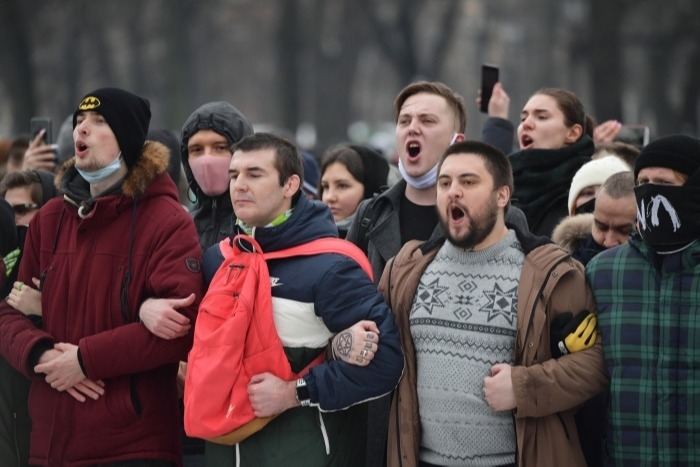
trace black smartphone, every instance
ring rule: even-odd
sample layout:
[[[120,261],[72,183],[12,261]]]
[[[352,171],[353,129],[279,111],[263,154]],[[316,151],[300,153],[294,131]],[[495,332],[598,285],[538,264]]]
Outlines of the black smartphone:
[[[634,146],[640,149],[647,145],[649,142],[650,130],[648,126],[639,124],[635,124],[631,125],[623,125],[618,134],[613,141],[620,141]]]
[[[45,130],[43,137],[44,143],[49,144],[53,142],[52,137],[52,132],[51,119],[47,117],[32,117],[30,121],[30,132],[32,141],[36,136],[42,129]]]
[[[497,66],[483,63],[481,73],[481,101],[480,110],[483,114],[488,112],[488,106],[494,85],[499,81],[499,69]]]

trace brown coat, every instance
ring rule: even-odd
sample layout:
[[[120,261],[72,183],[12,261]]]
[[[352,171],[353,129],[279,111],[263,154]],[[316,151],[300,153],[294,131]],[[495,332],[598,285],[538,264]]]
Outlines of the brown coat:
[[[551,320],[564,311],[594,310],[595,306],[591,291],[586,282],[582,266],[554,244],[517,233],[526,253],[518,293],[518,326],[516,342],[516,364],[511,371],[517,406],[514,412],[517,442],[518,465],[523,467],[570,466],[586,466],[574,422],[574,414],[579,405],[605,388],[608,382],[599,337],[594,348],[554,359],[550,357],[549,332]],[[443,242],[424,243],[412,241],[405,245],[395,259],[388,263],[378,287],[394,312],[401,335],[406,365],[403,376],[392,398],[387,449],[388,467],[413,467],[418,465],[420,423],[416,384],[416,360],[408,320],[416,289],[425,269],[435,256]]]

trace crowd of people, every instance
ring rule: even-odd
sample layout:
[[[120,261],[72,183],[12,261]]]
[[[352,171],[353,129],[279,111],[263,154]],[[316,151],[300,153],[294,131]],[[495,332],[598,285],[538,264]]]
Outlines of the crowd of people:
[[[368,466],[674,466],[700,463],[700,371],[698,287],[700,271],[700,139],[687,135],[664,135],[640,148],[614,140],[622,125],[615,120],[596,124],[574,92],[549,87],[535,91],[523,106],[517,126],[509,121],[510,99],[501,82],[494,85],[480,141],[467,141],[465,100],[442,82],[416,81],[401,89],[394,100],[396,154],[386,154],[363,142],[341,141],[315,156],[282,134],[257,132],[242,111],[225,101],[208,102],[195,109],[178,132],[150,128],[150,101],[121,88],[103,87],[87,93],[62,125],[57,144],[46,142],[43,133],[19,136],[0,148],[0,294],[0,461],[7,466]],[[249,376],[247,395],[252,412],[265,422],[235,442],[190,436],[182,420],[189,409],[184,387],[208,387],[187,362],[202,303],[230,303],[214,285],[221,274],[245,274],[229,264],[227,254],[233,245],[244,254],[277,252],[336,236],[356,246],[368,259],[368,267],[337,251],[267,259],[274,326],[295,379],[285,379],[268,372],[249,374],[247,364],[235,369]],[[238,408],[222,407],[222,418]]]

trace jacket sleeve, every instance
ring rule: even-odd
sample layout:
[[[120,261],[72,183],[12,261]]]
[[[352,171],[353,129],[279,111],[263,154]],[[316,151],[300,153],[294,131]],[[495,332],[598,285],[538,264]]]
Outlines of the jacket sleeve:
[[[29,357],[32,350],[36,345],[40,344],[46,347],[53,347],[54,339],[51,335],[35,326],[32,321],[20,312],[16,310],[3,299],[0,303],[0,355],[7,360],[10,365],[28,377],[32,377],[34,373],[29,361]],[[39,258],[40,245],[37,226],[41,215],[41,210],[35,216],[36,221],[30,224],[25,242],[17,279],[27,284],[32,284],[31,277],[41,277]]]
[[[513,152],[514,132],[514,127],[512,123],[506,119],[490,117],[483,123],[481,141],[497,148],[507,155]]]
[[[542,417],[574,408],[605,389],[608,383],[608,378],[604,363],[601,340],[598,335],[595,345],[589,349],[569,354],[556,359],[551,358],[549,348],[549,322],[559,314],[568,311],[575,313],[584,310],[595,312],[595,304],[592,293],[581,270],[576,269],[561,278],[552,292],[547,304],[545,324],[539,337],[538,352],[543,357],[537,357],[531,366],[514,366],[511,374],[517,404],[516,417]],[[526,339],[533,338],[527,335]]]
[[[152,244],[151,252],[146,264],[145,291],[147,295],[142,298],[185,298],[193,292],[196,296],[194,304],[177,310],[190,319],[191,329],[185,337],[169,340],[162,339],[152,334],[141,322],[134,322],[82,338],[79,343],[81,355],[88,377],[95,380],[142,372],[170,363],[185,360],[192,344],[193,332],[197,310],[203,294],[203,285],[201,269],[201,249],[193,222],[184,210],[176,210],[174,214],[163,220]]]
[[[312,402],[319,404],[321,410],[327,411],[340,410],[355,404],[381,396],[390,392],[396,387],[403,371],[404,361],[399,339],[399,333],[390,310],[372,282],[355,262],[346,258],[339,261],[325,274],[324,279],[318,286],[315,302],[315,308],[329,330],[335,333],[344,330],[361,320],[373,320],[379,328],[379,349],[370,364],[364,367],[356,366],[340,361],[328,361],[313,368],[306,378]]]

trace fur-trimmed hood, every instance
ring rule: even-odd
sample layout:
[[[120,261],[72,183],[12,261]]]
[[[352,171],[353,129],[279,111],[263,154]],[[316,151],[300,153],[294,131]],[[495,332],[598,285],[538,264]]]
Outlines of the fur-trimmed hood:
[[[128,172],[121,185],[121,191],[124,196],[131,198],[139,197],[143,195],[151,181],[161,174],[167,171],[170,154],[170,150],[164,145],[155,141],[146,141],[142,151],[141,156],[134,167]],[[65,194],[71,193],[70,185],[78,174],[75,168],[75,157],[72,157],[63,164],[58,171],[55,180],[56,187],[63,191]]]
[[[593,227],[594,217],[592,213],[586,213],[565,218],[557,225],[552,234],[552,240],[570,253],[575,253],[591,233],[592,225]]]

